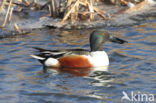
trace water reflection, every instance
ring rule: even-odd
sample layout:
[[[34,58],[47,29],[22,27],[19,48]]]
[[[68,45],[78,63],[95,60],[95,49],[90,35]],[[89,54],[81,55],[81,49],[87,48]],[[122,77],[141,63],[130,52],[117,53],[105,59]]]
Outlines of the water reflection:
[[[101,67],[97,67],[87,68],[89,67],[85,68],[81,68],[67,67],[69,68],[65,67],[55,68],[47,67],[43,67],[43,72],[45,72],[45,73],[49,71],[56,73],[56,72],[59,73],[68,73],[72,75],[73,76],[91,76],[95,75],[95,72],[98,71],[108,71],[108,66],[105,66]]]

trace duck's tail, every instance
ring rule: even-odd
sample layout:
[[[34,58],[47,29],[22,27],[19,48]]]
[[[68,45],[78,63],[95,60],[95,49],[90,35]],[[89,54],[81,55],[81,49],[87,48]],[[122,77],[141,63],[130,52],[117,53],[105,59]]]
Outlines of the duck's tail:
[[[29,55],[32,57],[39,60],[45,60],[46,58],[40,56],[34,55]]]

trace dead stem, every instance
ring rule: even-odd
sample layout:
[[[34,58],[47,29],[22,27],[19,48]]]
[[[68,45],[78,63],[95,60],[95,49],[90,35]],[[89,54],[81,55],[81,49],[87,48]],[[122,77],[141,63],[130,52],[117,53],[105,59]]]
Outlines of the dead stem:
[[[90,15],[90,19],[88,20],[92,21],[94,17],[93,12],[94,12],[93,7],[93,2],[94,1],[90,0],[90,6],[88,2],[88,5],[89,11],[91,12]]]
[[[5,19],[2,25],[1,26],[1,27],[5,27],[8,17],[8,16],[12,2],[12,0],[10,0],[7,12],[5,18]]]
[[[102,15],[106,13],[104,11],[97,8],[93,6],[92,7],[95,12],[97,12],[97,14],[103,18],[105,20],[106,20],[108,19],[104,16]],[[88,4],[81,2],[80,3],[80,4],[86,6]]]
[[[57,13],[57,5],[55,0],[51,0],[51,9],[50,7],[51,11],[51,16],[53,17],[57,17],[58,16]]]
[[[10,23],[12,18],[13,10],[15,8],[12,7],[10,11],[10,14],[8,22]]]
[[[1,5],[0,8],[0,12],[1,14],[2,10],[4,7],[6,0],[3,0]]]
[[[74,21],[72,20],[77,20],[78,16],[78,14],[89,15],[89,19],[91,22],[94,18],[95,13],[96,13],[105,20],[107,20],[109,19],[104,16],[105,12],[93,6],[93,0],[68,0],[66,8],[67,8],[66,11],[65,15],[61,22],[59,23],[62,24],[69,18],[70,15],[70,19],[72,23]],[[79,13],[80,6],[84,6],[85,8],[85,10],[80,12]]]
[[[49,4],[48,6],[49,12],[49,16],[52,16],[51,6]]]
[[[19,33],[23,33],[22,32],[19,28],[15,22],[14,27]]]
[[[27,6],[29,6],[31,3],[28,1],[26,0],[24,1]]]
[[[77,5],[79,4],[79,0],[77,0],[75,4],[73,6],[67,13],[64,17],[63,19],[60,23],[60,24],[64,24],[64,21],[68,19],[69,16],[76,6]]]

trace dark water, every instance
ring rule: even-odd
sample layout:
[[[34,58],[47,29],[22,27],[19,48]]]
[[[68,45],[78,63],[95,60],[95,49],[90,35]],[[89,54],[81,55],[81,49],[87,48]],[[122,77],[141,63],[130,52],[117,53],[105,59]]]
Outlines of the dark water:
[[[77,30],[73,31],[51,30],[38,30],[26,35],[20,35],[9,38],[5,38],[0,40],[0,103],[121,103],[122,92],[125,91],[129,96],[132,91],[137,93],[152,94],[156,95],[156,19],[152,18],[148,18],[148,22],[140,25],[123,28],[108,28],[109,31],[114,32],[115,35],[125,39],[130,43],[121,45],[108,42],[104,45],[104,49],[108,54],[110,58],[110,64],[108,73],[100,73],[94,77],[77,77],[69,75],[64,73],[58,74],[54,72],[50,73],[42,73],[42,65],[36,60],[30,57],[29,55],[36,52],[30,47],[42,47],[48,49],[77,48],[76,47],[89,49],[88,38],[91,30]],[[124,100],[125,103],[130,101]],[[147,102],[143,101],[142,103]],[[156,103],[156,96],[155,101]]]

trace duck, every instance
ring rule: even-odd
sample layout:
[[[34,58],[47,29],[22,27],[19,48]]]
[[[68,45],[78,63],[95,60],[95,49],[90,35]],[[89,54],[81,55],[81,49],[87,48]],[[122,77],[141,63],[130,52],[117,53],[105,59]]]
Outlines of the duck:
[[[38,52],[38,54],[32,54],[31,56],[36,59],[40,61],[41,65],[42,63],[44,67],[53,68],[59,68],[59,70],[67,70],[71,72],[75,71],[76,73],[79,69],[80,70],[87,68],[91,68],[108,66],[109,64],[109,58],[107,54],[103,49],[103,43],[109,41],[120,44],[127,43],[127,41],[120,38],[114,36],[109,32],[105,30],[94,30],[90,35],[89,41],[90,43],[90,50],[78,48],[79,49],[71,49],[53,50],[49,50],[41,48],[35,47],[33,48],[36,49]]]

